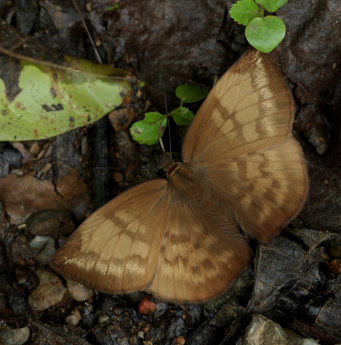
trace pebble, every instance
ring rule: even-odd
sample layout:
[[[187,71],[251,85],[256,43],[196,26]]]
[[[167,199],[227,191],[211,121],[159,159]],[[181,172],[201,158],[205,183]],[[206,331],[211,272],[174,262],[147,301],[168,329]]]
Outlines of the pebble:
[[[130,345],[136,345],[140,344],[138,338],[133,336],[129,338]]]
[[[67,279],[67,287],[70,293],[73,298],[74,299],[79,302],[82,302],[87,300],[93,296],[94,292],[93,290],[86,287],[82,284],[69,279]]]
[[[76,326],[82,318],[82,316],[79,310],[77,309],[75,309],[71,314],[67,316],[65,322],[73,326]]]
[[[6,162],[0,154],[0,178],[5,176],[9,174],[10,170],[10,165],[7,161]]]
[[[126,336],[121,336],[123,337],[119,337],[116,339],[116,343],[119,345],[130,345],[129,340]]]
[[[35,311],[42,311],[61,302],[63,299],[67,290],[63,285],[60,279],[54,274],[46,270],[38,269],[37,273],[40,282],[38,287],[32,292],[28,299],[28,302],[31,308]]]
[[[144,297],[140,302],[138,306],[138,313],[146,315],[154,313],[156,309],[156,303],[151,300],[147,297]]]
[[[30,244],[30,247],[37,250],[38,252],[35,257],[35,258],[40,264],[44,266],[50,263],[53,257],[56,252],[54,239],[48,236],[36,236],[31,240]]]
[[[101,315],[99,318],[99,323],[103,323],[109,320],[110,319],[109,316],[105,315]]]
[[[20,328],[16,329],[10,328],[0,329],[0,344],[3,345],[21,345],[25,344],[28,340],[30,335],[30,331],[28,327],[23,327],[25,328]]]
[[[45,246],[48,241],[50,237],[48,236],[35,236],[30,242],[29,244],[32,249],[40,250]]]
[[[261,315],[253,315],[252,319],[246,330],[246,332],[241,342],[241,339],[239,339],[238,344],[247,345],[271,345],[275,344],[288,345],[319,345],[315,340],[309,338],[305,338],[289,330],[283,329],[279,324],[272,321],[273,320],[268,319]]]
[[[182,336],[180,336],[176,338],[175,345],[185,345],[186,341],[184,337]]]
[[[157,304],[156,311],[154,316],[156,317],[154,318],[159,318],[164,314],[167,312],[168,308],[168,304],[164,302],[158,302]]]
[[[147,341],[143,341],[143,345],[153,345],[153,342],[149,340]]]
[[[20,153],[17,151],[11,150],[7,150],[2,153],[2,158],[8,163],[12,166],[16,168],[20,168],[21,164],[22,157]]]

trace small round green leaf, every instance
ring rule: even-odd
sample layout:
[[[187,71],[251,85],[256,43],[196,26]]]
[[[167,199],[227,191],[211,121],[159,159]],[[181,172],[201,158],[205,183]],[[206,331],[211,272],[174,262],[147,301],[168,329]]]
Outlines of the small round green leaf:
[[[184,84],[179,86],[176,89],[176,96],[180,99],[181,99],[183,103],[193,103],[201,100],[205,98],[207,95],[209,91],[208,89],[197,85]]]
[[[255,0],[258,4],[262,6],[269,12],[275,12],[285,5],[288,1],[289,0]]]
[[[275,49],[283,39],[285,35],[286,29],[285,24],[283,20],[275,16],[267,16],[263,18],[259,17],[253,19],[247,26],[245,30],[245,34],[248,41],[253,47],[264,53],[268,53]]]
[[[245,25],[247,25],[252,19],[261,15],[259,6],[252,0],[240,0],[236,2],[238,3],[233,4],[229,12],[231,16],[234,20],[240,24]]]
[[[130,127],[130,132],[134,140],[141,144],[145,144],[150,145],[156,144],[162,136],[167,125],[167,119],[164,115],[157,112],[150,112],[145,114],[144,120],[136,122]]]
[[[186,107],[179,107],[170,112],[170,114],[173,118],[176,124],[179,125],[187,126],[190,125],[194,117],[194,115],[192,111]]]

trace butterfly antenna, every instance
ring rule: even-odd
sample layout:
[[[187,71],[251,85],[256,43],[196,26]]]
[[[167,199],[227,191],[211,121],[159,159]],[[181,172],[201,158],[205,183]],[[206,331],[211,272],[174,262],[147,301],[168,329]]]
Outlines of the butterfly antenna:
[[[164,89],[164,99],[165,111],[167,118],[168,138],[169,136],[169,155],[172,159],[172,154],[171,137],[171,131],[170,126],[168,113],[168,109],[167,96],[166,89]]]
[[[96,45],[92,37],[87,25],[85,21],[82,13],[79,8],[77,3],[76,0],[71,0],[80,18],[86,32],[88,36],[95,55],[98,63],[102,63],[102,60],[96,47]]]

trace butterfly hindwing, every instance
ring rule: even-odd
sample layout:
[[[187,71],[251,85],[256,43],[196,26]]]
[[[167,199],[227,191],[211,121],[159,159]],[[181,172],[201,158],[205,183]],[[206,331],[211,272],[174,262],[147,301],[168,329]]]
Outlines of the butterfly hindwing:
[[[155,275],[148,290],[157,296],[167,300],[187,302],[201,301],[216,297],[227,289],[238,275],[247,268],[251,257],[249,247],[244,238],[241,237],[235,221],[229,217],[227,213],[222,213],[220,209],[215,210],[211,209],[207,211],[199,208],[189,200],[177,197],[177,191],[169,192],[170,201],[163,217],[163,225],[165,229],[160,249],[160,254]]]
[[[58,252],[53,261],[53,266],[67,276],[101,291],[112,293],[127,292],[142,289],[152,280],[156,267],[163,230],[158,223],[162,215],[166,198],[167,181],[161,179],[146,182],[134,187],[118,196],[98,210],[85,220],[68,241]]]

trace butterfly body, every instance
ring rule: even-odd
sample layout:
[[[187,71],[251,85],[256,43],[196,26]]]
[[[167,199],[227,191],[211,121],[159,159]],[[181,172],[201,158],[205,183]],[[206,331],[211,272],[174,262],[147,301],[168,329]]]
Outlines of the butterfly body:
[[[172,190],[168,192],[173,194],[173,199],[174,203],[180,202],[178,203],[184,202],[192,208],[198,210],[207,219],[209,219],[210,224],[216,223],[216,226],[220,228],[224,231],[229,228],[226,224],[231,223],[231,219],[233,219],[232,223],[236,224],[233,216],[225,200],[221,198],[205,184],[205,180],[200,176],[204,174],[200,170],[195,172],[191,169],[190,164],[173,162],[167,175],[168,188]],[[233,235],[236,235],[240,232],[237,232]]]
[[[183,163],[174,163],[174,165],[168,173],[168,178],[167,178],[169,185],[173,187],[178,193],[182,195],[189,200],[195,200],[199,203],[205,200],[208,196],[208,191],[203,184],[203,182],[198,175],[193,172],[187,164]]]
[[[291,134],[294,114],[294,103],[290,92],[281,74],[268,56],[257,51],[249,50],[219,80],[201,107],[186,135],[182,150],[183,163],[176,163],[168,159],[163,165],[168,174],[167,179],[155,179],[136,186],[118,196],[91,215],[77,230],[55,256],[53,266],[67,276],[103,292],[122,293],[139,290],[146,290],[163,299],[180,302],[202,301],[213,298],[225,291],[239,274],[248,267],[251,257],[250,249],[240,230],[264,243],[271,241],[300,211],[306,198],[308,190],[308,175],[301,147]]]

